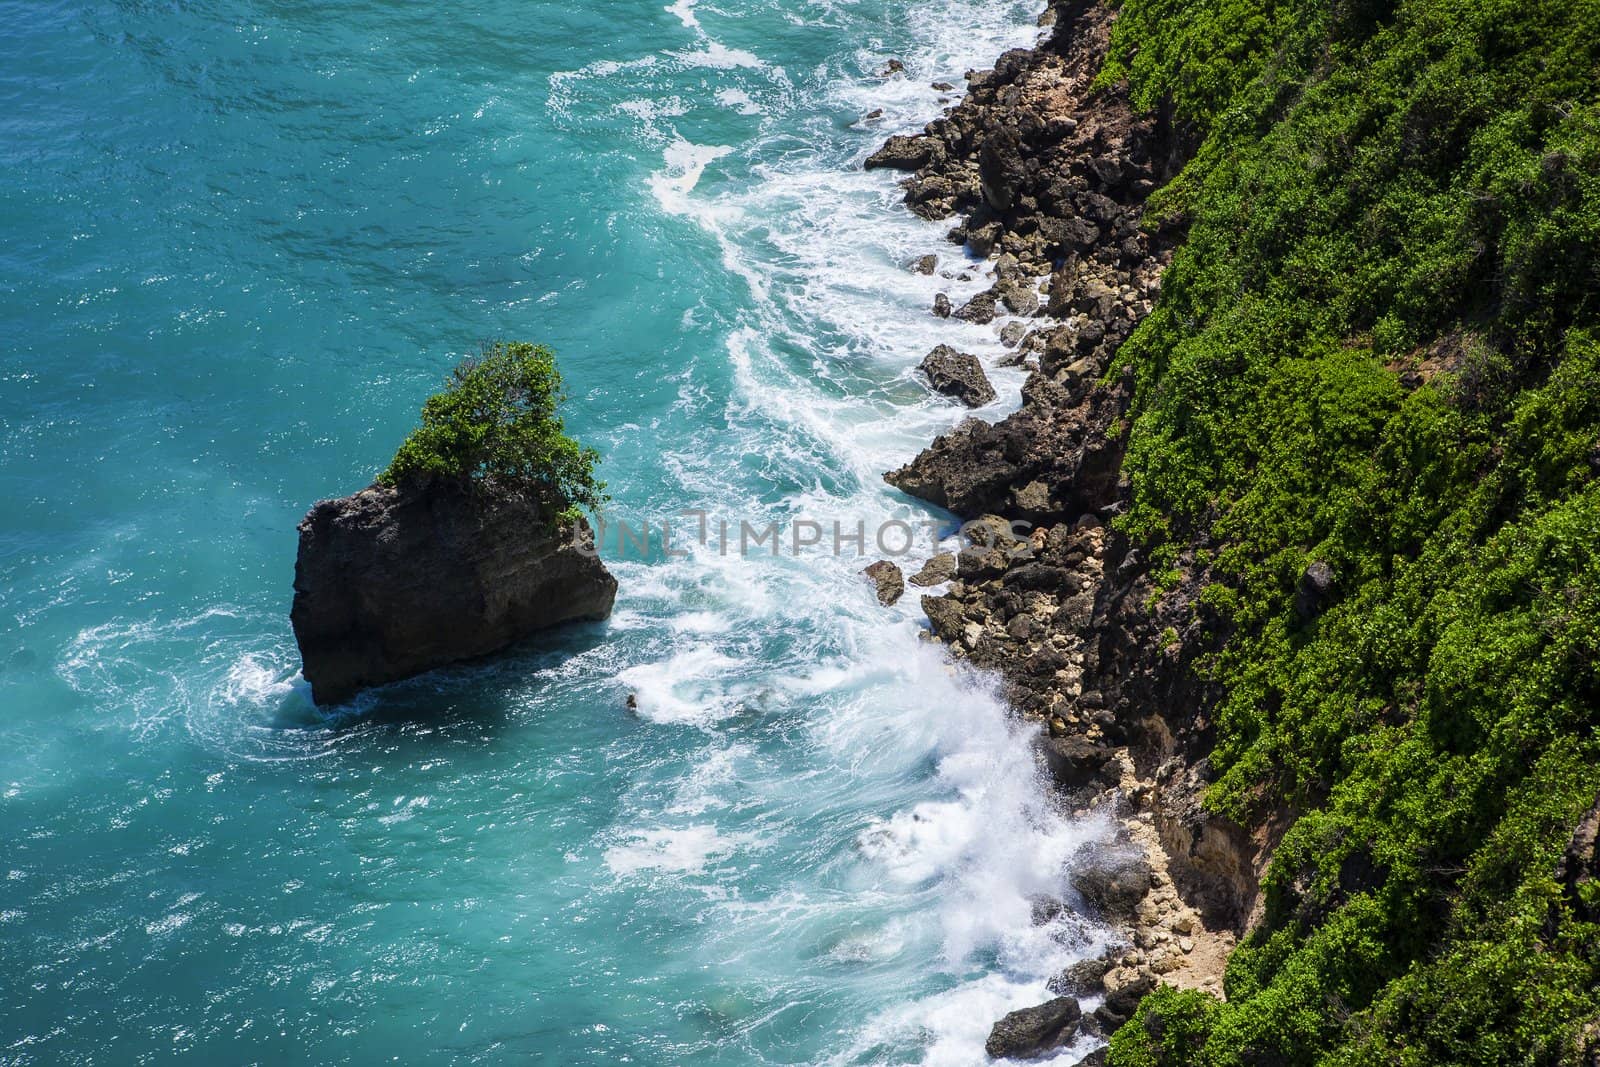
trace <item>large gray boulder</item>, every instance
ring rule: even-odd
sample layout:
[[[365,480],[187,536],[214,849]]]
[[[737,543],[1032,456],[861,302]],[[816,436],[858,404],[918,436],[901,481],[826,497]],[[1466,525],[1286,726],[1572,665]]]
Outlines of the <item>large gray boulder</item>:
[[[969,407],[979,407],[994,401],[997,395],[976,356],[958,351],[948,345],[940,344],[926,356],[919,367],[935,391],[958,400]]]
[[[318,704],[341,703],[365,688],[403,679],[447,664],[497,652],[537,632],[565,622],[604,619],[611,611],[618,584],[593,552],[593,534],[586,522],[559,530],[544,520],[534,501],[444,481],[395,487],[373,486],[350,496],[316,503],[301,522],[291,620],[302,657],[304,675]]]
[[[1033,1007],[1011,1012],[995,1024],[985,1045],[985,1052],[993,1059],[1027,1059],[1038,1058],[1067,1044],[1077,1034],[1081,1019],[1080,1006],[1074,998],[1063,996]]]

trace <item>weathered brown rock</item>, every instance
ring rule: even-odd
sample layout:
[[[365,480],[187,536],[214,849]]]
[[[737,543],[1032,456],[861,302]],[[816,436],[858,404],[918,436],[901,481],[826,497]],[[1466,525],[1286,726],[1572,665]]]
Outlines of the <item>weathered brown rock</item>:
[[[911,584],[921,587],[938,585],[950,580],[955,574],[957,566],[956,557],[950,553],[941,553],[929,559],[917,573],[909,579]]]
[[[350,496],[316,503],[301,523],[291,619],[303,661],[303,672],[318,704],[338,703],[369,687],[396,681],[447,664],[497,652],[541,630],[569,621],[602,619],[610,615],[617,583],[592,551],[593,535],[585,522],[576,531],[555,529],[543,520],[534,502],[442,482],[396,489],[374,486]]]
[[[977,324],[986,324],[993,321],[996,315],[997,296],[993,290],[987,290],[976,295],[954,313],[955,318]]]
[[[1091,995],[1102,990],[1102,980],[1115,964],[1115,955],[1108,953],[1101,956],[1084,959],[1068,967],[1049,981],[1046,986],[1053,992],[1063,995]]]
[[[1003,504],[1017,465],[1008,452],[1006,439],[994,426],[974,418],[942,437],[905,467],[885,475],[886,481],[909,494],[965,516],[995,510]]]
[[[1056,782],[1065,789],[1077,789],[1100,782],[1102,772],[1113,757],[1115,751],[1108,746],[1091,741],[1079,735],[1069,735],[1061,737],[1041,737],[1038,742],[1044,752],[1047,766]]]
[[[905,582],[900,568],[892,562],[884,560],[873,563],[861,572],[874,584],[878,599],[884,606],[891,606],[899,601],[905,590]]]

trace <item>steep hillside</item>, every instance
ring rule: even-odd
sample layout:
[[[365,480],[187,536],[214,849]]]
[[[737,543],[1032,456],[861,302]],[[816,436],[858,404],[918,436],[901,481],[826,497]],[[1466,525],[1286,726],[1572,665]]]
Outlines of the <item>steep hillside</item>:
[[[967,99],[918,138],[897,138],[877,162],[909,170],[907,202],[923,216],[964,215],[951,237],[996,260],[996,287],[953,314],[974,322],[1035,312],[1034,277],[1047,273],[1044,325],[1020,340],[1022,358],[1038,358],[1019,412],[994,425],[969,421],[888,479],[967,518],[990,514],[1036,524],[1030,542],[964,552],[951,590],[923,600],[934,630],[959,656],[1003,672],[1018,710],[1041,721],[1041,755],[1075,804],[1113,810],[1160,862],[1125,910],[1131,945],[1089,977],[1063,975],[1062,991],[1108,997],[1083,1025],[1113,1031],[1112,1064],[1600,1063],[1600,157],[1600,0],[1121,0],[1054,0],[1052,38],[971,78]],[[1237,935],[1220,996],[1207,969]]]
[[[1154,310],[1116,357],[1137,376],[1125,470],[1133,489],[1121,529],[1150,553],[1158,588],[1199,585],[1194,615],[1228,636],[1194,665],[1220,692],[1206,806],[1249,828],[1280,812],[1294,815],[1263,881],[1263,913],[1227,968],[1225,1006],[1196,994],[1157,993],[1114,1041],[1112,1063],[1593,1062],[1600,1039],[1600,882],[1595,881],[1594,811],[1600,786],[1600,70],[1600,3],[1539,0],[1342,0],[1333,4],[1260,0],[1125,0],[1100,82],[1127,82],[1135,107],[1168,112],[1199,148],[1187,168],[1153,198],[1148,213],[1188,228]]]

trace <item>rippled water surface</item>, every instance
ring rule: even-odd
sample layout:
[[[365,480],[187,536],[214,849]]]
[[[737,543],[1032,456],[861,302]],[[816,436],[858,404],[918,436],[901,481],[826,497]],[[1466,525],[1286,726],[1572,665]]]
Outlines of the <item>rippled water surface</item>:
[[[917,385],[911,369],[940,340],[994,357],[993,333],[929,317],[932,294],[980,286],[904,270],[923,251],[955,256],[942,231],[903,212],[892,176],[858,168],[877,140],[938,114],[931,87],[1034,37],[1035,5],[976,0],[565,4],[492,0],[476,4],[0,2],[0,503],[0,1063],[131,1062],[975,1063],[994,1017],[1045,997],[1045,980],[1104,936],[1067,914],[1044,927],[1030,921],[1035,898],[1060,894],[1074,851],[1104,828],[1063,821],[1046,806],[1025,745],[981,682],[956,676],[920,637],[915,597],[886,612],[856,574],[866,559],[722,557],[614,559],[622,589],[614,619],[474,667],[439,672],[324,715],[308,702],[287,620],[297,521],[311,501],[366,485],[453,361],[488,337],[540,339],[558,348],[572,393],[570,428],[603,451],[616,515],[661,517],[695,507],[738,521],[927,519],[878,478],[960,417]],[[1016,405],[1017,373],[998,370],[996,414]],[[904,59],[908,77],[875,77],[889,56]]]

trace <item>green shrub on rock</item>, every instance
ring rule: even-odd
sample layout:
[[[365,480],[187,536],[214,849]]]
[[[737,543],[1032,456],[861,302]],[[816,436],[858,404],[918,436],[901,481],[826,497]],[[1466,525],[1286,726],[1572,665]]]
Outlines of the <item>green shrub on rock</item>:
[[[567,397],[551,349],[525,342],[495,342],[455,368],[444,389],[430,397],[423,406],[420,425],[409,434],[378,481],[391,486],[414,480],[447,479],[500,492],[524,493],[538,500],[547,516],[564,521],[575,521],[581,509],[598,510],[606,499],[604,485],[593,476],[600,455],[569,437],[558,409]]]

